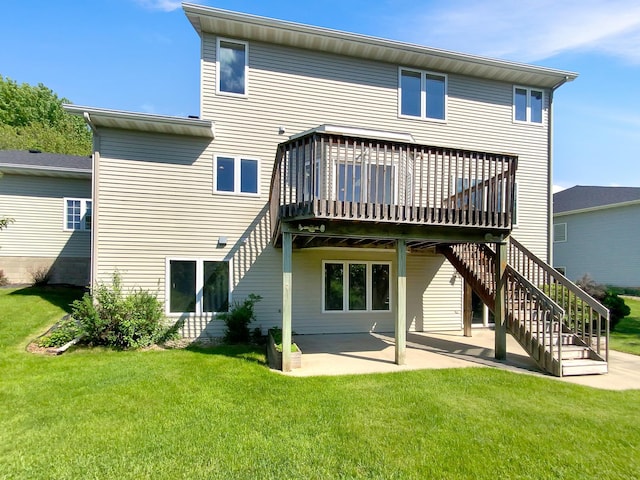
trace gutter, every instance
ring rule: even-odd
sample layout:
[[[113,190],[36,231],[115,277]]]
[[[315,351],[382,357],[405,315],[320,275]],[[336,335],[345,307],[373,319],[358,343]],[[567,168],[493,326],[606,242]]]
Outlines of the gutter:
[[[547,244],[547,263],[553,267],[553,99],[555,90],[556,90],[564,84],[573,79],[567,75],[559,82],[550,89],[549,98],[548,131],[548,193],[547,191],[548,196],[547,200],[548,204],[547,215],[547,229],[548,233]]]

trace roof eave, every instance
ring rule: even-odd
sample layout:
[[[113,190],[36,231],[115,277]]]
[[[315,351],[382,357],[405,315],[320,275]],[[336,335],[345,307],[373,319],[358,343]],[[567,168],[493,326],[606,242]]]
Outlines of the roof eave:
[[[623,202],[613,203],[609,204],[577,209],[564,211],[560,212],[554,212],[554,217],[567,216],[565,215],[585,213],[596,211],[609,209],[636,205],[640,205],[640,199],[638,200],[634,200]]]
[[[208,33],[223,35],[231,35],[248,39],[276,43],[301,48],[317,50],[409,66],[421,66],[466,75],[482,77],[517,83],[525,83],[535,86],[551,88],[561,83],[574,80],[579,75],[573,72],[478,56],[364,35],[269,18],[187,3],[183,3],[183,8],[188,19],[199,34]]]
[[[91,169],[67,168],[61,167],[41,166],[14,164],[4,163],[0,163],[0,172],[7,174],[13,174],[37,176],[66,177],[64,178],[91,178],[92,173]]]
[[[94,127],[115,128],[155,133],[159,133],[209,138],[213,139],[215,136],[214,123],[209,120],[133,112],[67,104],[62,107],[68,112],[75,115],[89,116],[91,122]]]

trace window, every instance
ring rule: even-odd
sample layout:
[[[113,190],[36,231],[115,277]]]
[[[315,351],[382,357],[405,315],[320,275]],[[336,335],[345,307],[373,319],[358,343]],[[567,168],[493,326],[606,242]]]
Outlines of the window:
[[[363,175],[363,166],[356,164],[339,164],[337,180],[338,184],[338,200],[343,201],[367,202],[385,204],[391,204],[394,199],[395,192],[394,191],[396,175],[394,174],[395,166],[391,165],[373,165],[365,166]],[[365,195],[364,199],[362,196],[363,192]]]
[[[168,314],[181,313],[191,313],[198,314],[228,312],[230,290],[229,283],[230,279],[229,262],[224,261],[182,259],[167,259],[166,276],[167,280],[166,291],[166,308]]]
[[[540,90],[532,89],[524,87],[514,87],[514,121],[521,122],[542,124],[543,100],[543,92]]]
[[[223,156],[214,156],[214,169],[213,176],[214,192],[221,193],[255,195],[259,195],[259,160],[241,157]]]
[[[567,241],[567,224],[565,223],[553,224],[553,239],[554,243],[565,242]]]
[[[245,42],[228,40],[219,38],[217,41],[217,78],[216,93],[243,96],[247,96],[248,49],[248,44]]]
[[[561,266],[557,266],[553,268],[555,269],[555,270],[564,276],[566,276],[566,267]]]
[[[64,215],[64,230],[91,230],[92,222],[92,201],[89,199],[64,198],[64,204],[65,208]]]
[[[323,266],[323,312],[338,311],[342,312],[347,311],[353,312],[362,311],[390,311],[390,263],[356,261],[352,262],[338,261],[324,261]]]
[[[415,70],[400,68],[399,73],[399,110],[400,116],[416,117],[437,120],[445,120],[446,116],[446,104],[447,76],[445,75]]]

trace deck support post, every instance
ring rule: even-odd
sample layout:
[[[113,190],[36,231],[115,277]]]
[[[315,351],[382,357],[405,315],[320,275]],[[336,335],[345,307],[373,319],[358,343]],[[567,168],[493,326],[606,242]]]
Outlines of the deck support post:
[[[406,257],[407,253],[406,248],[406,242],[403,238],[396,241],[397,267],[397,281],[395,335],[395,363],[398,365],[404,365],[406,362]]]
[[[465,280],[464,285],[464,296],[463,315],[463,319],[464,337],[472,337],[472,319],[473,315],[472,296],[472,291],[471,284]]]
[[[495,270],[495,303],[494,307],[495,327],[495,358],[498,360],[505,360],[507,352],[506,349],[506,320],[505,297],[507,253],[507,244],[504,240],[496,243]]]
[[[282,317],[282,371],[287,372],[291,371],[292,316],[292,234],[286,231],[282,233],[282,250],[283,280]]]

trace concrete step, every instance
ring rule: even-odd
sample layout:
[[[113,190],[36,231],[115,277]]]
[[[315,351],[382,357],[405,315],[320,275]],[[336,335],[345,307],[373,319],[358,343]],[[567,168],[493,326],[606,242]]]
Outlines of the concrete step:
[[[573,360],[563,360],[562,364],[563,376],[591,375],[596,374],[606,374],[608,370],[607,362],[598,360],[577,359]]]

